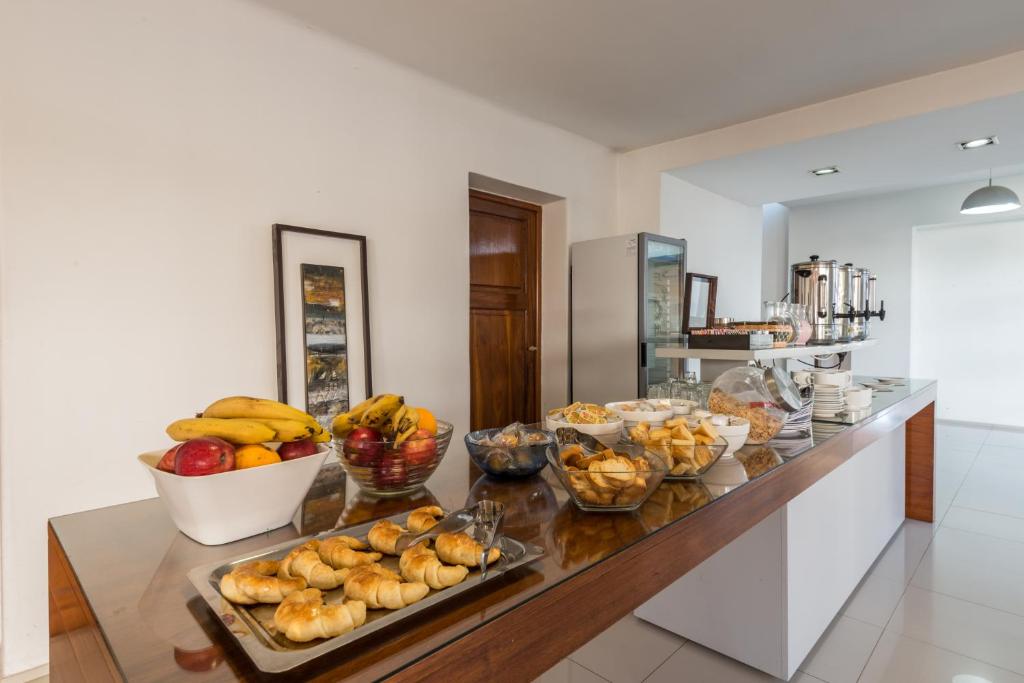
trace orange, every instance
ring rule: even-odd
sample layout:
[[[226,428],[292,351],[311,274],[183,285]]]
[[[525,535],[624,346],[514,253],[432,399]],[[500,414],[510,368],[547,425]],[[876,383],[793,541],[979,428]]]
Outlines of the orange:
[[[434,415],[426,408],[417,407],[416,410],[419,416],[417,427],[427,431],[431,434],[437,434],[437,421]]]
[[[235,454],[235,469],[244,469],[282,462],[280,456],[274,451],[262,445],[255,444],[253,445],[245,445],[236,449]]]

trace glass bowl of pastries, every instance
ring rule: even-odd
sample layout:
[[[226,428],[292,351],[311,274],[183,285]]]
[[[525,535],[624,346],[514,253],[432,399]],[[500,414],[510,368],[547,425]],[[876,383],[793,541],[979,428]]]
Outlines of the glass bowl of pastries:
[[[729,445],[708,418],[689,422],[686,416],[679,416],[668,420],[660,427],[652,427],[647,423],[642,422],[626,431],[632,442],[643,446],[647,455],[661,460],[668,470],[667,479],[693,479],[699,477],[712,467],[727,449]]]
[[[641,445],[624,442],[620,442],[599,450],[592,450],[578,443],[564,443],[559,440],[557,451],[551,450],[548,454],[552,470],[575,504],[582,510],[601,512],[632,511],[640,507],[660,484],[669,471],[662,460],[647,453]]]

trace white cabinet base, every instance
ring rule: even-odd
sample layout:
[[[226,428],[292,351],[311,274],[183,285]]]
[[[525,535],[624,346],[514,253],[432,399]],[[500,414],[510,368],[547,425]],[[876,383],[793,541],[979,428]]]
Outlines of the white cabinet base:
[[[905,429],[900,427],[853,456],[849,460],[636,610],[634,615],[777,677],[790,679],[904,519]]]

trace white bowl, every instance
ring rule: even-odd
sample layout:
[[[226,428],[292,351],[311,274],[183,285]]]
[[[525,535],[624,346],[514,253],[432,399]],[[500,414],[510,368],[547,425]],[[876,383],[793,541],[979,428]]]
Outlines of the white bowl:
[[[641,400],[615,402],[607,403],[605,407],[620,417],[625,423],[626,427],[634,426],[640,422],[647,422],[653,427],[661,427],[665,420],[671,419],[674,415],[674,410],[670,404],[664,399],[651,399],[650,402],[660,402],[665,401],[667,405],[666,409],[653,411],[635,411],[623,409],[623,406],[632,403],[637,403]]]
[[[157,469],[156,465],[167,449],[145,453],[138,456],[138,460],[153,476],[158,493],[174,523],[180,531],[194,540],[205,545],[219,545],[262,533],[288,524],[311,486],[330,449],[330,444],[321,444],[317,453],[288,461],[205,476],[181,476]]]
[[[750,423],[748,419],[731,416],[728,425],[715,426],[716,431],[727,441],[728,446],[723,455],[723,457],[731,455],[745,444],[750,430]]]
[[[671,405],[672,405],[675,416],[690,415],[695,410],[699,409],[699,404],[697,401],[686,399],[669,399]]]
[[[583,433],[593,436],[606,445],[613,445],[619,442],[624,425],[623,419],[611,416],[608,423],[594,424],[575,424],[553,418],[549,416],[546,420],[546,428],[553,432],[559,428],[574,428]]]

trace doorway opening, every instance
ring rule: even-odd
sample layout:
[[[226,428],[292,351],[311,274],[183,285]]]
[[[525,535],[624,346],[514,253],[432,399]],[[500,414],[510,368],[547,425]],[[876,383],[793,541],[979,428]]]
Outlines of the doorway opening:
[[[539,421],[541,377],[540,349],[541,337],[541,206],[502,196],[471,189],[469,193],[470,276],[470,350],[471,430],[504,426],[514,422],[532,423]]]

